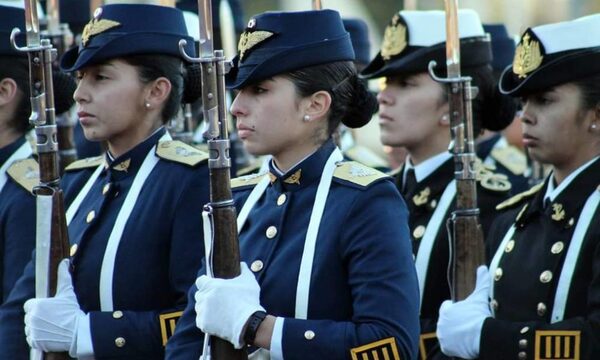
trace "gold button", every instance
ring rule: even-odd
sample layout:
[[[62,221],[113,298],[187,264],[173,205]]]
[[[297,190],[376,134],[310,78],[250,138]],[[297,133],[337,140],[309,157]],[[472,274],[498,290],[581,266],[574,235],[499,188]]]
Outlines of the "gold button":
[[[105,184],[102,190],[102,194],[105,195],[109,192],[111,187],[111,183],[106,183],[108,184]]]
[[[89,223],[90,223],[94,220],[95,216],[95,211],[93,210],[89,212],[86,218],[86,222]]]
[[[71,257],[75,256],[76,253],[78,249],[78,245],[77,244],[73,244],[70,248],[70,255]]]
[[[570,218],[566,227],[568,228],[572,227],[575,223],[575,222],[574,218]]]
[[[422,225],[420,225],[416,227],[413,232],[413,236],[415,239],[419,239],[422,238],[426,230],[426,227]]]
[[[255,260],[251,265],[251,270],[254,272],[258,272],[263,269],[264,264],[263,263],[261,260]]]
[[[527,326],[526,326],[524,327],[520,330],[521,335],[522,334],[524,334],[528,332],[529,331],[529,327]]]
[[[123,337],[119,337],[115,339],[115,345],[120,348],[124,347],[126,343],[126,341]]]
[[[503,272],[502,268],[498,268],[495,270],[495,274],[494,277],[495,281],[499,281],[503,275]]]
[[[523,339],[519,340],[519,348],[522,349],[526,349],[528,344],[528,341],[526,339]]]
[[[437,202],[434,198],[430,203],[430,206],[431,208],[435,208],[437,206]]]
[[[547,270],[543,272],[542,272],[540,276],[540,281],[543,283],[549,283],[552,279],[553,275],[551,271]]]
[[[496,299],[492,299],[490,303],[491,308],[495,311],[498,309],[499,305],[498,301]]]
[[[266,229],[266,234],[267,238],[271,239],[275,237],[277,234],[277,228],[274,226],[269,226],[267,230]]]
[[[114,311],[112,315],[114,319],[121,319],[123,316],[123,312],[118,310],[116,311]]]
[[[505,252],[508,253],[509,253],[513,250],[515,243],[515,241],[513,240],[509,240],[505,248]]]
[[[539,316],[543,316],[545,315],[547,310],[547,306],[542,302],[539,302],[537,306],[537,313]]]
[[[523,351],[522,351],[518,353],[518,359],[521,360],[526,360],[527,358],[527,353]]]
[[[277,205],[279,206],[283,205],[286,201],[287,200],[287,196],[285,194],[281,194],[277,199]]]
[[[314,331],[310,330],[307,330],[304,334],[305,339],[310,340],[314,339],[315,335]]]
[[[552,245],[551,252],[554,254],[558,254],[562,252],[564,248],[564,243],[561,241],[557,241]]]

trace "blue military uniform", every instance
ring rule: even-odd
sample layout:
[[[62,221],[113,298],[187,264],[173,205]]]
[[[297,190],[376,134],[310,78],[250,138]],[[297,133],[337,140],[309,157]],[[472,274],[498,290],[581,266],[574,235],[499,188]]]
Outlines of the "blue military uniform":
[[[32,151],[25,137],[21,137],[11,144],[0,149],[0,278],[2,282],[0,289],[0,304],[5,301],[17,280],[21,275],[25,266],[31,257],[31,253],[35,245],[35,226],[36,222],[35,203],[35,198],[32,192],[33,186],[38,184],[39,175],[36,161],[30,158]]]
[[[311,279],[307,320],[295,319],[296,287],[305,238],[317,187],[326,161],[335,147],[330,140],[316,152],[284,175],[277,175],[271,163],[271,173],[234,179],[232,183],[236,205],[240,209],[257,183],[265,176],[270,176],[270,183],[264,194],[249,213],[247,222],[240,232],[241,259],[249,264],[261,287],[261,303],[271,315],[285,317],[282,345],[284,359],[348,359],[354,354],[382,351],[387,346],[391,358],[411,359],[416,355],[417,322],[416,283],[406,225],[406,209],[390,178],[377,171],[352,162],[340,163],[335,171],[317,239]],[[189,304],[167,348],[167,360],[197,358],[202,350],[202,333],[196,328],[193,295],[195,291],[194,285],[189,293]],[[395,349],[397,357],[393,357],[391,349]]]

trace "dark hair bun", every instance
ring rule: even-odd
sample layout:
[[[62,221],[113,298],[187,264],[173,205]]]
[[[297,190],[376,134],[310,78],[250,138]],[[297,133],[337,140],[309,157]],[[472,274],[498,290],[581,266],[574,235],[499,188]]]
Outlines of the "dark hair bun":
[[[355,73],[354,75],[350,76],[347,81],[349,81],[353,90],[352,92],[353,95],[346,112],[342,119],[343,124],[350,128],[359,128],[367,124],[378,110],[378,103],[375,95],[371,92],[368,89],[365,81],[359,78]]]
[[[54,95],[55,109],[55,113],[59,115],[69,110],[73,106],[74,102],[73,94],[76,89],[77,85],[74,78],[69,74],[63,72],[61,71],[55,70],[52,72],[53,84]]]
[[[182,99],[182,103],[192,103],[201,97],[202,85],[201,72],[201,68],[200,64],[196,63],[192,63],[190,64],[186,64],[186,74],[184,82],[184,90]]]
[[[500,93],[498,86],[494,86],[493,95],[489,100],[489,103],[482,107],[482,126],[486,129],[493,131],[499,131],[504,129],[510,125],[513,120],[517,110],[517,100],[506,95]]]

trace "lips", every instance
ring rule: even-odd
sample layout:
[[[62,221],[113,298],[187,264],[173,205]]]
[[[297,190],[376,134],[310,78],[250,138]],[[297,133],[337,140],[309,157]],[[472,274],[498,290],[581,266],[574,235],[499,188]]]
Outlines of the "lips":
[[[239,138],[243,140],[249,137],[254,131],[254,129],[248,126],[241,123],[239,123],[237,124],[238,136],[241,137]]]
[[[524,146],[529,146],[527,147],[535,146],[539,141],[539,139],[527,133],[523,133],[522,140]]]

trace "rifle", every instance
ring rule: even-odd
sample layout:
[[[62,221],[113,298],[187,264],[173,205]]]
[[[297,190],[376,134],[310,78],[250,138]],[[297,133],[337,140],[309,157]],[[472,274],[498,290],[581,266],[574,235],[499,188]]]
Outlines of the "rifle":
[[[458,0],[445,0],[446,22],[446,48],[447,78],[439,78],[434,74],[435,61],[431,61],[428,66],[430,75],[434,80],[447,85],[449,101],[451,136],[451,149],[454,159],[456,184],[457,188],[456,207],[447,223],[448,232],[451,240],[451,252],[452,256],[449,277],[451,285],[451,294],[454,301],[465,299],[474,289],[476,278],[476,268],[484,262],[484,249],[483,234],[479,218],[479,210],[477,206],[476,179],[476,160],[473,130],[471,101],[477,96],[477,88],[471,85],[471,77],[461,76],[460,61],[460,43],[458,29]]]
[[[202,136],[207,139],[209,154],[210,202],[204,206],[204,211],[209,214],[213,231],[212,258],[212,271],[214,276],[218,278],[234,278],[240,274],[240,260],[236,209],[233,201],[230,183],[230,176],[231,160],[229,156],[230,143],[228,137],[228,133],[225,103],[225,76],[226,70],[223,50],[214,50],[213,45],[211,0],[198,0],[200,24],[199,58],[192,58],[185,53],[186,40],[182,39],[179,43],[181,54],[187,61],[200,64],[201,68],[202,88],[202,99],[204,118],[208,125],[207,130]],[[211,335],[211,359],[216,360],[225,360],[247,359],[247,354],[244,349],[236,350],[230,342]],[[206,264],[208,269],[211,264]]]
[[[76,120],[70,110],[56,116],[59,163],[60,174],[64,173],[64,169],[78,158],[74,138],[74,129]],[[69,48],[73,40],[73,35],[69,29],[68,24],[60,23],[59,8],[59,0],[47,0],[46,6],[47,18],[47,28],[43,35],[51,40],[51,42],[57,50],[56,60]],[[59,69],[56,63],[54,68]]]
[[[58,148],[52,77],[52,62],[56,56],[56,52],[49,39],[40,39],[39,23],[36,0],[25,0],[25,15],[27,47],[19,47],[16,42],[16,37],[22,32],[17,28],[13,29],[10,39],[12,46],[18,51],[27,53],[29,61],[31,101],[32,112],[29,121],[35,126],[36,142],[40,172],[40,184],[33,190],[36,196],[37,206],[35,277],[35,287],[36,297],[40,298],[54,296],[56,292],[58,264],[62,259],[68,257],[69,242],[64,208],[63,193],[59,186]],[[67,353],[50,353],[44,354],[34,350],[32,354],[32,359],[60,360],[68,358]]]

